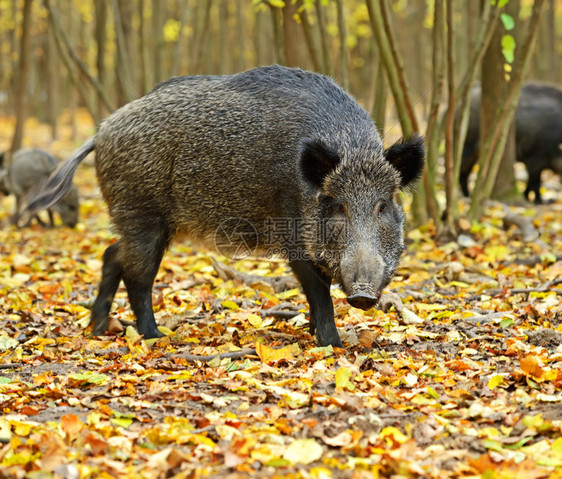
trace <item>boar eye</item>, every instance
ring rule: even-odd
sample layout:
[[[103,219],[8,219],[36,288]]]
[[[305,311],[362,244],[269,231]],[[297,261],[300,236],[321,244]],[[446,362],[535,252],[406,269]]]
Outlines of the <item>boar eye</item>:
[[[387,205],[386,202],[382,201],[378,206],[378,213],[379,215],[383,214],[386,210],[387,209]]]
[[[330,206],[330,211],[332,215],[341,214],[345,214],[345,207],[343,203],[339,202],[332,202]]]

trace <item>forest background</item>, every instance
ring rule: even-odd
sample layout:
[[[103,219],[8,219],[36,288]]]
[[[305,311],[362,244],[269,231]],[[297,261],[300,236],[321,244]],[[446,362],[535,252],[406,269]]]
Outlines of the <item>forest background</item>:
[[[543,172],[543,205],[524,201],[525,167],[514,163],[513,116],[523,82],[537,80],[558,86],[562,83],[562,0],[0,0],[0,152],[38,146],[63,159],[94,134],[99,123],[118,107],[141,96],[172,75],[227,74],[274,62],[330,74],[370,112],[387,146],[402,135],[423,134],[427,150],[427,168],[415,194],[402,197],[409,217],[406,233],[408,248],[388,289],[387,305],[364,312],[351,307],[340,290],[332,288],[337,327],[346,348],[319,348],[308,330],[308,305],[283,260],[235,259],[212,255],[181,242],[173,245],[163,260],[153,291],[155,317],[166,338],[146,341],[137,334],[124,287],[118,290],[110,317],[124,332],[95,338],[88,326],[104,250],[115,240],[90,158],[75,173],[80,195],[80,223],[74,228],[11,227],[12,196],[0,200],[0,477],[82,478],[95,477],[296,477],[329,478],[413,477],[562,478],[562,209],[561,178],[551,171]],[[471,199],[461,198],[458,180],[471,91],[478,82],[482,85],[482,146]]]

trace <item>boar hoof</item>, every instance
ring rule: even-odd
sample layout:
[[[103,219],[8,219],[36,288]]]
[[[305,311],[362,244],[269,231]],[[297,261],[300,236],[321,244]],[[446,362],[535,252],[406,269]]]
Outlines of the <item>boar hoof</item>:
[[[145,339],[149,339],[160,338],[165,336],[166,335],[159,331],[157,327],[153,327],[155,328],[150,328],[149,327],[147,331],[141,331],[139,328],[139,334],[143,335],[144,340]]]

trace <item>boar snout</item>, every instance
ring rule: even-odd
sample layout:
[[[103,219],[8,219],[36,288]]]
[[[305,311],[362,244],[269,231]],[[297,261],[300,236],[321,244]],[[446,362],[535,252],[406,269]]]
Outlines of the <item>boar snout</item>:
[[[373,295],[369,293],[358,293],[347,297],[348,303],[352,306],[366,311],[376,305],[379,301],[380,295]]]
[[[384,262],[380,256],[367,247],[359,247],[350,255],[342,261],[342,275],[344,290],[347,294],[347,300],[350,305],[363,310],[367,310],[374,306],[378,303],[382,290],[385,285],[383,280]]]

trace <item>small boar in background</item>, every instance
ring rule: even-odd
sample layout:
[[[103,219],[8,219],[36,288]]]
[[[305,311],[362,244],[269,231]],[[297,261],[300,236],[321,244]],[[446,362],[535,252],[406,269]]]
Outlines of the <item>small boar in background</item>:
[[[0,170],[0,192],[6,195],[14,194],[16,201],[16,211],[10,220],[15,224],[18,218],[18,212],[22,204],[22,200],[29,191],[49,178],[58,165],[57,159],[45,151],[33,147],[19,150],[13,154],[9,165],[4,165],[4,154],[1,155]],[[50,226],[54,226],[54,212],[56,211],[60,216],[64,225],[73,227],[78,223],[79,207],[78,191],[75,185],[71,185],[69,191],[55,204],[47,208]],[[36,213],[34,216],[41,225],[46,226]]]
[[[99,131],[66,161],[39,191],[33,192],[23,209],[31,214],[51,206],[69,190],[73,174],[82,160],[93,150],[98,181],[120,239],[105,250],[99,291],[91,312],[95,335],[106,333],[112,301],[121,280],[125,283],[139,333],[150,339],[161,336],[153,315],[151,289],[164,253],[177,233],[224,253],[239,251],[241,245],[261,255],[278,254],[286,257],[310,304],[310,329],[320,345],[343,346],[335,324],[330,288],[332,281],[341,285],[351,305],[366,310],[377,304],[383,288],[389,284],[404,250],[402,209],[394,199],[399,190],[408,189],[421,175],[424,163],[423,139],[416,137],[400,141],[386,149],[368,113],[353,98],[325,76],[297,69],[269,65],[233,75],[176,77],[162,83],[145,96],[120,108],[101,124]]]

